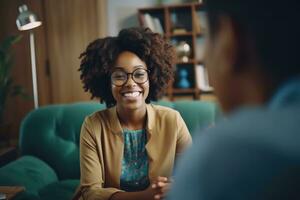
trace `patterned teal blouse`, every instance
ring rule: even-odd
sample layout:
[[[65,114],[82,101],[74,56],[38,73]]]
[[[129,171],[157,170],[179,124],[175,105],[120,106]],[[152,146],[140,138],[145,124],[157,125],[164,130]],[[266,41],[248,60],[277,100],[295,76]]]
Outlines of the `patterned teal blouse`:
[[[146,130],[123,130],[124,144],[124,153],[122,163],[122,168],[120,181],[120,185],[121,189],[129,192],[132,191],[138,191],[146,189],[149,186],[148,169],[149,166],[147,153],[145,147],[147,140]]]

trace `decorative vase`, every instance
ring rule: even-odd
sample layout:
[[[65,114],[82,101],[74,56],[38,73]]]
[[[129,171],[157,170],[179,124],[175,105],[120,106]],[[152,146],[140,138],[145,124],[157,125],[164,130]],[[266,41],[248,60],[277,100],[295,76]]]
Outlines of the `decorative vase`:
[[[188,71],[185,69],[180,69],[180,71],[178,73],[178,85],[177,83],[178,88],[189,88],[190,86],[190,84],[188,80]]]
[[[189,61],[189,57],[191,53],[191,49],[190,45],[186,42],[184,41],[179,42],[176,46],[176,51],[178,60],[182,62],[187,62]]]

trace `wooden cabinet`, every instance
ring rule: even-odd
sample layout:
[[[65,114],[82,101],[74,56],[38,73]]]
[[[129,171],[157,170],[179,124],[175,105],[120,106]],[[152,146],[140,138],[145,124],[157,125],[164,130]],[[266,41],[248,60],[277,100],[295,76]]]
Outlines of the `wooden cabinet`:
[[[203,56],[205,23],[203,5],[199,3],[190,3],[188,4],[181,4],[160,6],[143,8],[138,8],[138,17],[141,26],[148,27],[153,31],[160,33],[176,47],[177,57],[175,78],[174,82],[170,83],[167,93],[168,98],[172,100],[177,96],[186,97],[191,96],[195,99],[199,99],[201,94],[212,93],[211,88],[206,88],[201,86],[204,82],[208,84],[207,75],[205,78],[204,74],[199,74],[199,70],[196,69],[200,67],[204,69],[203,60]]]

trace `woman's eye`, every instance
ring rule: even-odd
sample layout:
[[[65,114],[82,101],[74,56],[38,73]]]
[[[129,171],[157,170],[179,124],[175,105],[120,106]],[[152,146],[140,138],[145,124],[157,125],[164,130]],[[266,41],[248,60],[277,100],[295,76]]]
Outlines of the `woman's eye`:
[[[143,73],[138,73],[134,75],[136,76],[134,77],[142,77],[146,75]]]
[[[117,75],[113,77],[116,79],[125,79],[125,76],[121,75]]]

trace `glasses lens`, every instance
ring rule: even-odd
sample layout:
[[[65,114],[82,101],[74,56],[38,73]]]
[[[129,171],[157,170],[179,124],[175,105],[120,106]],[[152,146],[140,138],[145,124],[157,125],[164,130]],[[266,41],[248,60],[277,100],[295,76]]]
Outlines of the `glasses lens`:
[[[146,70],[144,69],[136,69],[133,73],[133,78],[136,83],[145,83],[148,79],[148,74]]]
[[[113,84],[118,86],[122,86],[125,83],[127,79],[127,75],[124,71],[118,70],[119,71],[114,71],[111,76],[112,85]]]

